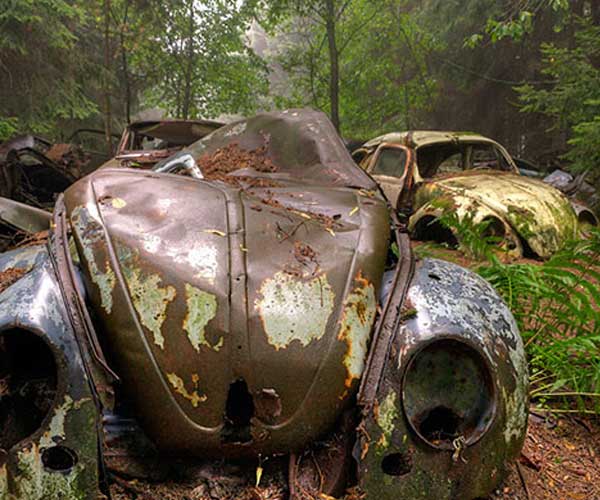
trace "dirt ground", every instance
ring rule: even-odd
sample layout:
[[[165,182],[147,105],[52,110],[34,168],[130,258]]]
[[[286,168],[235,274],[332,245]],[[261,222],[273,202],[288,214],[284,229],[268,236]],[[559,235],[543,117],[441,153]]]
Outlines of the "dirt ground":
[[[528,434],[522,454],[517,463],[511,465],[510,475],[487,500],[600,500],[600,419],[583,419],[566,415],[558,419],[542,411],[532,410]],[[200,464],[195,468],[187,468],[185,474],[177,480],[158,483],[153,483],[116,477],[111,489],[114,500],[283,500],[287,498],[283,468],[281,463],[264,464],[260,485],[256,487],[256,467],[220,463]]]
[[[513,464],[511,473],[505,482],[490,498],[496,500],[502,499],[527,500],[600,500],[600,419],[581,419],[577,417],[569,417],[557,419],[534,411],[530,418],[528,434],[522,454],[517,464]]]

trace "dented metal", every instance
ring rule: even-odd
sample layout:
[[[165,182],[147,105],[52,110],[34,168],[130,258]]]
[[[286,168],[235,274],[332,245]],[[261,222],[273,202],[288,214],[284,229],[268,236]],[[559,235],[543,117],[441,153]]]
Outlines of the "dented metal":
[[[528,381],[522,344],[510,311],[487,284],[466,270],[438,261],[415,262],[408,241],[373,180],[353,164],[330,122],[320,113],[303,110],[264,114],[222,128],[183,151],[194,159],[204,178],[108,165],[73,185],[57,203],[49,246],[26,248],[0,256],[0,271],[20,269],[0,295],[0,333],[9,328],[28,329],[49,345],[60,369],[49,415],[32,434],[0,455],[0,498],[95,498],[102,487],[102,452],[111,446],[118,409],[126,406],[135,416],[136,433],[143,433],[144,450],[176,457],[254,458],[290,453],[290,495],[295,500],[308,490],[318,495],[339,495],[349,486],[358,486],[371,498],[472,498],[486,494],[500,481],[505,464],[516,456],[524,439]],[[47,470],[48,452],[74,462],[61,472]],[[443,409],[453,422],[438,429],[435,417]],[[429,378],[420,376],[430,359],[441,361]],[[393,241],[399,242],[399,260],[389,249]],[[111,389],[120,377],[116,406]],[[455,380],[451,368],[469,375]],[[478,466],[468,472],[464,460]]]

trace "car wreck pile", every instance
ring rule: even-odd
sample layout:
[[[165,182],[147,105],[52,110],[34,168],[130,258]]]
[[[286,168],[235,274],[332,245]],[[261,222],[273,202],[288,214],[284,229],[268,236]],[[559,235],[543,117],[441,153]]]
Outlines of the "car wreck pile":
[[[182,460],[215,459],[263,461],[272,456],[287,457],[287,489],[291,499],[339,497],[350,487],[371,499],[471,499],[485,496],[502,480],[507,464],[519,454],[526,433],[528,381],[524,348],[513,317],[495,291],[483,279],[453,264],[433,259],[416,260],[397,216],[372,178],[354,163],[325,115],[305,109],[263,114],[221,128],[153,166],[110,163],[72,185],[55,204],[47,243],[19,248],[0,255],[0,500],[108,497],[106,465],[118,442],[120,454],[133,461],[156,457]],[[20,204],[13,210],[43,227],[48,219]]]

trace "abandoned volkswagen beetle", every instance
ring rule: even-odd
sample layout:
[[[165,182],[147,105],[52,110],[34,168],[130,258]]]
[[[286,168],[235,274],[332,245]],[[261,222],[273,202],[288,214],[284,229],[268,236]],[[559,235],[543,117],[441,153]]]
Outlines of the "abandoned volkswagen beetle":
[[[162,456],[237,459],[289,455],[289,498],[298,499],[307,492],[337,496],[353,486],[371,499],[470,499],[487,495],[502,479],[509,461],[517,457],[524,440],[528,412],[526,359],[517,326],[505,304],[483,279],[453,264],[431,259],[416,261],[394,215],[372,179],[354,163],[324,114],[305,109],[263,114],[221,128],[152,170],[106,166],[70,187],[56,205],[47,244],[19,248],[0,256],[0,499],[97,498],[108,494],[103,457],[116,422],[127,413]]]
[[[408,217],[408,228],[414,239],[456,244],[460,237],[457,223],[448,227],[439,221],[448,213],[457,214],[460,223],[486,224],[485,235],[496,238],[505,251],[513,257],[525,256],[546,259],[556,252],[569,240],[578,237],[579,229],[598,225],[598,219],[592,211],[581,203],[572,202],[558,190],[542,181],[521,175],[515,163],[505,148],[491,139],[472,133],[425,131],[412,131],[382,135],[369,141],[353,153],[353,158],[379,182],[384,192],[398,211]]]

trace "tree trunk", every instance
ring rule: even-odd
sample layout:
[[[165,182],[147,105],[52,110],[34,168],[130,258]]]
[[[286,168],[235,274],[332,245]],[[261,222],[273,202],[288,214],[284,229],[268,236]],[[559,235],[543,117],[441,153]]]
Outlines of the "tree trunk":
[[[110,78],[110,70],[111,66],[110,55],[110,17],[111,5],[110,0],[104,0],[104,76],[103,80],[104,94],[104,110],[105,140],[108,154],[112,157],[112,141],[111,126],[112,120],[111,111]]]
[[[194,0],[189,0],[189,35],[187,47],[187,67],[185,73],[185,87],[182,111],[183,119],[189,119],[191,109],[192,91],[193,70],[194,56],[194,48],[193,44],[194,38],[194,30],[195,26],[194,19]]]
[[[131,87],[128,66],[128,59],[125,44],[125,38],[124,31],[127,27],[128,19],[129,1],[127,1],[125,5],[125,10],[123,19],[123,23],[120,30],[120,43],[122,66],[123,75],[125,87],[125,104],[126,118],[128,125],[131,121]]]
[[[336,42],[336,23],[335,0],[326,0],[326,25],[330,63],[330,73],[329,86],[331,118],[333,124],[338,131],[340,130],[339,107],[339,55]]]

